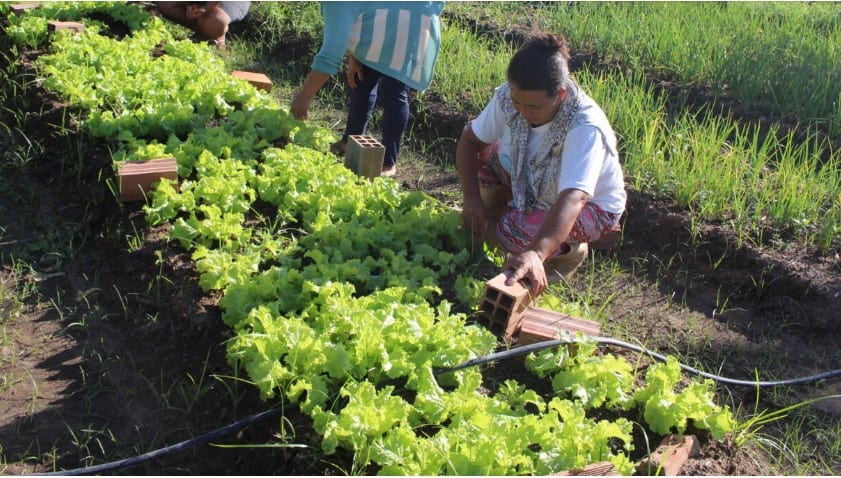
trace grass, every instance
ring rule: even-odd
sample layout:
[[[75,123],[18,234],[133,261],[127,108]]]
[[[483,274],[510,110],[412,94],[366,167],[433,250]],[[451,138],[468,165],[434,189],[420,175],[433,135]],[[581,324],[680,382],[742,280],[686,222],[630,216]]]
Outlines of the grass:
[[[750,108],[759,108],[777,116],[793,115],[803,122],[816,122],[829,127],[837,135],[841,126],[839,111],[839,72],[833,66],[841,60],[841,23],[833,4],[764,2],[758,3],[599,2],[567,3],[547,2],[525,5],[510,2],[486,3],[464,2],[448,5],[448,10],[470,18],[488,19],[503,26],[523,24],[563,34],[569,39],[574,50],[594,51],[607,61],[620,61],[631,70],[641,69],[657,76],[671,78],[685,86],[710,87],[716,94],[732,96]]]
[[[805,400],[799,399],[791,400],[782,394],[775,399],[782,401],[783,405],[773,410],[762,408],[757,399],[752,411],[743,410],[741,406],[737,407],[737,412],[743,419],[735,436],[737,446],[752,446],[775,458],[778,467],[792,470],[792,474],[801,475],[818,475],[830,473],[839,466],[838,456],[841,451],[840,426],[832,415],[815,409],[819,402],[841,400],[840,395],[827,395]],[[804,460],[803,457],[814,457],[814,460]]]
[[[472,33],[456,28],[444,28],[442,34],[441,47],[435,73],[433,90],[440,93],[444,100],[454,107],[457,111],[464,111],[472,114],[482,110],[489,100],[492,86],[502,84],[505,80],[505,69],[514,49],[506,44],[495,44]],[[464,65],[482,65],[482,68],[464,68]]]
[[[694,112],[685,112],[677,116],[665,114],[663,98],[652,97],[647,101],[639,99],[651,93],[643,87],[635,86],[622,77],[591,77],[585,73],[578,75],[580,82],[605,107],[606,113],[625,111],[632,114],[617,114],[614,123],[624,147],[624,169],[638,190],[656,195],[672,195],[679,205],[687,207],[697,220],[730,219],[743,240],[762,241],[762,231],[769,221],[778,228],[796,230],[803,243],[812,243],[825,250],[837,248],[838,242],[830,237],[837,227],[840,208],[835,200],[841,192],[836,156],[825,162],[819,159],[826,151],[815,136],[797,144],[792,135],[782,140],[769,133],[763,138],[753,126],[741,126],[733,119],[712,114],[708,109],[699,116]],[[623,96],[617,92],[630,90],[631,94]]]

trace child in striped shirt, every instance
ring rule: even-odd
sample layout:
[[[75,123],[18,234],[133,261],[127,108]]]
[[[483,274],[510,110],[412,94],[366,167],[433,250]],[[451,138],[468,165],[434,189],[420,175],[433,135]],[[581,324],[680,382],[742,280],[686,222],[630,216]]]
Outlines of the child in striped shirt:
[[[319,52],[313,60],[311,70],[292,102],[291,111],[297,119],[306,119],[311,102],[316,93],[332,75],[338,72],[346,51],[349,57],[347,72],[350,88],[350,104],[345,131],[341,141],[334,145],[333,152],[343,153],[349,135],[364,134],[378,98],[383,106],[382,143],[385,148],[383,175],[393,175],[396,171],[396,161],[409,113],[408,101],[410,89],[423,91],[430,85],[440,45],[440,14],[444,2],[324,2],[321,7],[324,21],[324,39]]]

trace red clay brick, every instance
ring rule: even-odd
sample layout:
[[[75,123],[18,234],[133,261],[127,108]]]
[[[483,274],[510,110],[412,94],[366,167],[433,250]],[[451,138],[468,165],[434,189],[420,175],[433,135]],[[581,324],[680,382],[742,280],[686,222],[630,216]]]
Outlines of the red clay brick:
[[[83,32],[85,28],[84,24],[78,22],[66,21],[48,21],[48,30],[53,32],[56,31],[67,30],[78,33]]]
[[[495,332],[504,332],[504,340],[511,340],[520,327],[520,323],[531,299],[528,289],[520,281],[509,287],[504,283],[508,275],[501,273],[486,283],[484,296],[480,305],[480,313],[487,322],[488,327]]]
[[[560,330],[565,330],[574,334],[580,332],[587,336],[595,337],[600,335],[600,327],[598,323],[549,310],[536,307],[528,307],[524,313],[517,336],[518,345],[526,345],[538,342],[553,340],[560,338]]]
[[[552,474],[551,476],[616,476],[621,475],[612,463],[608,461],[600,462],[591,464],[582,469],[573,469]]]
[[[654,475],[669,476],[677,476],[680,472],[682,467],[689,458],[697,456],[700,452],[700,445],[698,439],[693,435],[667,435],[662,441],[660,445],[650,455],[639,462],[636,466],[637,474],[650,476]]]
[[[122,202],[143,201],[149,192],[152,183],[163,178],[178,181],[176,158],[163,158],[145,161],[129,161],[119,165],[117,174]]]
[[[41,7],[39,2],[31,2],[29,3],[22,3],[10,4],[10,11],[16,15],[19,15],[29,10]]]
[[[267,92],[271,92],[273,84],[271,80],[264,74],[260,73],[244,71],[235,70],[230,73],[236,77],[247,81],[256,88],[262,89]]]

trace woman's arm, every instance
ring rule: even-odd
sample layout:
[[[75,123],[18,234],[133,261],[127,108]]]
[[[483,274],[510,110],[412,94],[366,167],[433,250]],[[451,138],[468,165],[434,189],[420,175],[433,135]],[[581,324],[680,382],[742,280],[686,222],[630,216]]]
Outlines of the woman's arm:
[[[519,254],[512,254],[504,264],[503,269],[512,269],[513,273],[507,278],[506,285],[512,285],[522,278],[529,279],[531,292],[535,297],[543,292],[549,284],[543,262],[557,252],[570,233],[582,209],[589,199],[589,194],[577,189],[566,189],[561,191],[556,201],[544,217],[544,221],[537,233],[524,251]]]
[[[322,2],[323,28],[323,38],[321,46],[312,63],[311,68],[329,75],[335,74],[339,71],[344,56],[348,49],[352,29],[360,8],[352,3],[340,2]]]
[[[352,53],[348,53],[347,77],[349,85],[354,90],[357,86],[357,81],[364,81],[364,70],[361,64]]]
[[[463,195],[462,216],[464,222],[477,238],[484,239],[487,224],[487,220],[480,192],[477,174],[477,154],[488,145],[478,139],[469,123],[463,130],[457,145],[456,156],[456,164]]]
[[[296,94],[290,106],[290,111],[296,119],[302,120],[306,120],[308,116],[308,111],[315,95],[322,86],[323,86],[331,76],[313,69],[307,76],[302,86]]]
[[[220,2],[202,2],[203,6],[196,3],[191,3],[187,4],[186,9],[186,14],[187,18],[191,20],[195,20],[206,15],[218,6]]]
[[[290,106],[290,110],[294,117],[300,120],[307,119],[310,106],[313,99],[318,91],[339,68],[347,48],[353,23],[355,19],[356,6],[344,4],[340,2],[326,2],[322,4],[323,28],[323,41],[320,49],[313,61],[311,69],[303,84],[296,94]]]

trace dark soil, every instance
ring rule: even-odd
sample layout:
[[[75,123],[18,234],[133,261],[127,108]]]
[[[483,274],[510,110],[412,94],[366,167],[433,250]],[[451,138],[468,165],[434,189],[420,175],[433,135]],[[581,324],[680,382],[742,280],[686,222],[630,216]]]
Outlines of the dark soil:
[[[0,243],[2,294],[0,352],[0,450],[6,473],[21,474],[82,467],[126,457],[187,440],[275,406],[275,401],[262,402],[251,386],[237,382],[225,356],[225,341],[232,334],[222,322],[216,295],[201,292],[189,253],[167,239],[167,227],[149,228],[138,204],[119,204],[105,184],[114,176],[107,147],[54,126],[73,123],[73,113],[54,97],[31,84],[25,90],[9,96],[0,123],[19,127],[0,130],[1,169],[9,187],[0,190]],[[837,252],[823,253],[798,244],[796,238],[782,236],[761,245],[740,244],[725,224],[703,223],[699,236],[690,235],[689,214],[667,198],[653,198],[630,189],[621,247],[615,252],[594,254],[590,261],[596,265],[616,256],[624,272],[595,288],[614,290],[621,299],[614,302],[602,335],[630,337],[654,350],[695,358],[702,367],[732,377],[751,379],[757,366],[762,378],[791,378],[838,368],[839,312],[841,301],[841,269]],[[282,422],[277,416],[211,440],[243,448],[222,448],[203,443],[104,474],[261,474],[318,475],[351,473],[346,455],[323,457],[305,419],[289,409]],[[771,475],[785,472],[755,450],[736,447],[732,440],[715,442],[699,432],[703,451],[681,469],[685,475]],[[447,137],[437,154],[452,159],[452,148],[468,116],[439,101],[433,92],[424,96],[423,112],[413,111],[414,142]],[[407,189],[420,189],[449,202],[459,188],[453,166],[431,170],[402,162],[396,179]],[[529,374],[517,361],[490,366],[488,382],[511,376],[542,391],[547,385]],[[791,390],[794,400],[840,393],[838,383],[831,382]],[[721,387],[720,396],[752,410],[756,396],[750,389]],[[247,445],[274,442],[282,435],[303,447],[255,448]],[[829,404],[816,411],[824,421],[838,421],[841,406]],[[587,290],[589,274],[578,273],[569,288],[573,295]],[[773,410],[787,404],[762,392],[759,405]],[[15,161],[13,152],[28,148],[29,161]],[[143,243],[132,245],[126,239],[141,231]],[[32,78],[25,61],[17,79]],[[836,457],[831,472],[841,473]],[[582,52],[583,62],[598,59]],[[518,33],[502,32],[516,42]],[[75,167],[80,154],[83,167]]]

